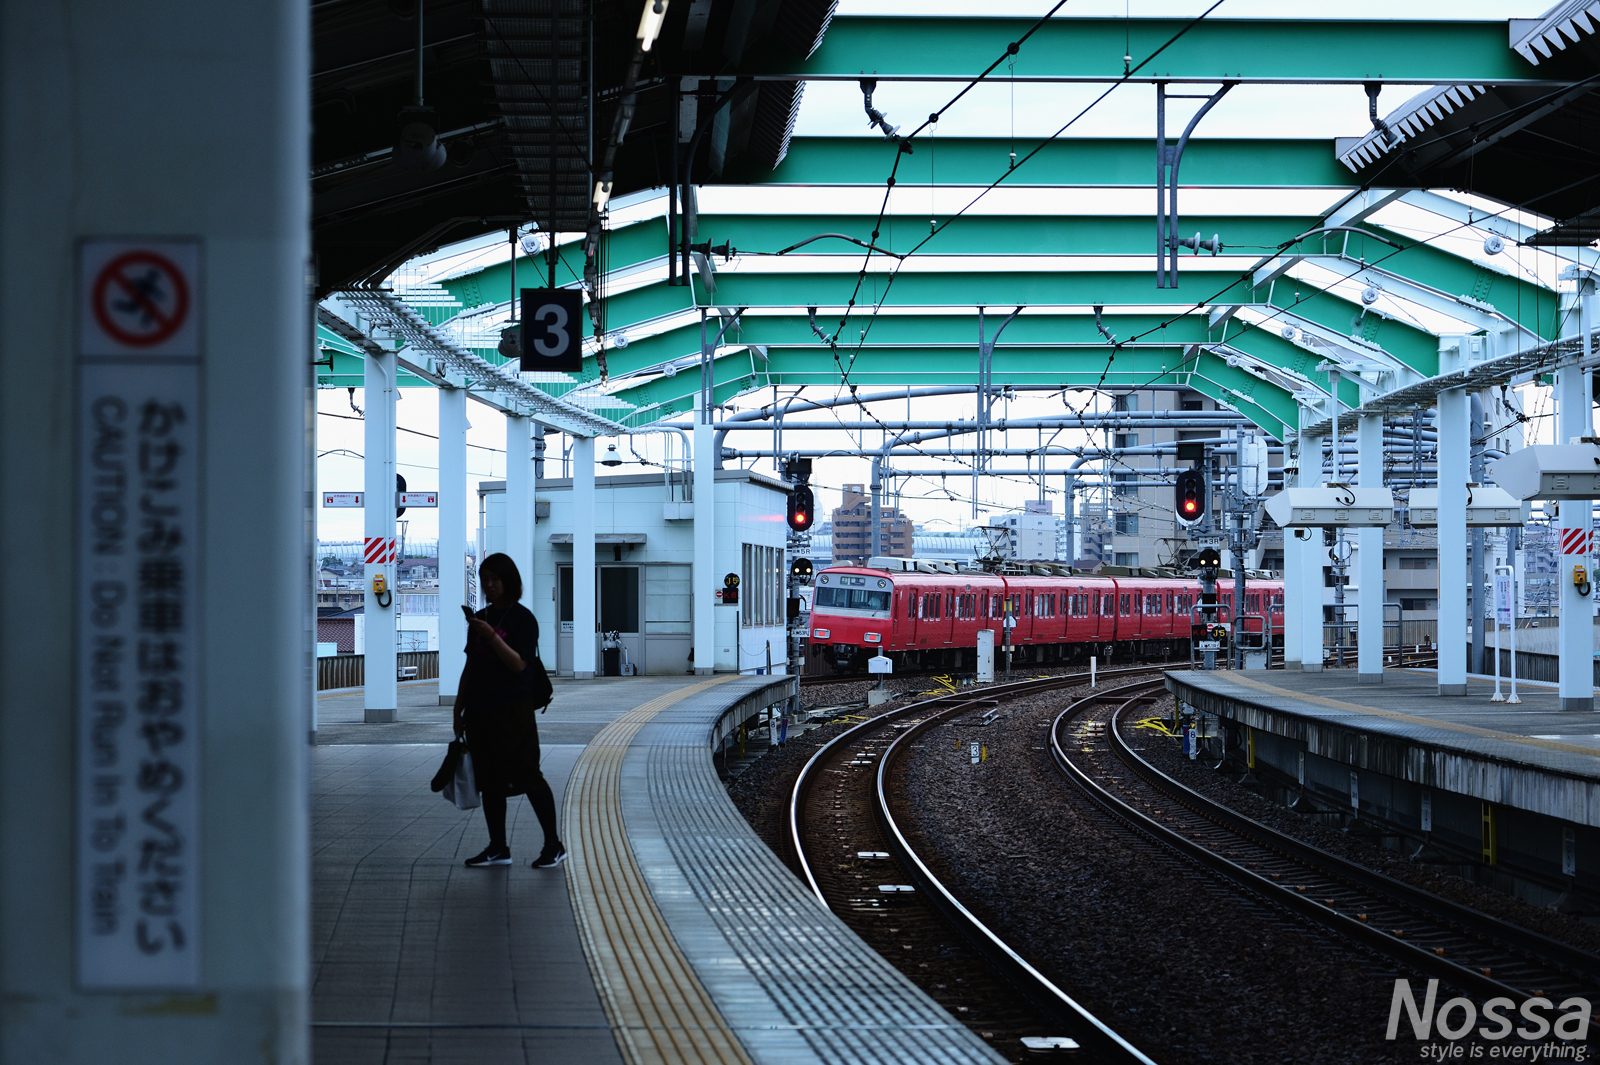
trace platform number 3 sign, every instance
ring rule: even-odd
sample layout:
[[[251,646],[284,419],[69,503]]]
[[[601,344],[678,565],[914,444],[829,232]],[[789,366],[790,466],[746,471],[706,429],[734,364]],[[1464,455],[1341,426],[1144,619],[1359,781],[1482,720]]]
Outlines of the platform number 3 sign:
[[[524,371],[581,371],[583,364],[582,341],[583,337],[582,298],[579,291],[564,289],[521,289],[521,304],[523,338],[520,368]]]

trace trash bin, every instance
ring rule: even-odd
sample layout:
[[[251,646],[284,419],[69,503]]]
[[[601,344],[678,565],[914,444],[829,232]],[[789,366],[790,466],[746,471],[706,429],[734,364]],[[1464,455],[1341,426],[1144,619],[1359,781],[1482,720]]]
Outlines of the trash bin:
[[[607,676],[621,676],[621,647],[607,647],[602,649],[603,674]]]

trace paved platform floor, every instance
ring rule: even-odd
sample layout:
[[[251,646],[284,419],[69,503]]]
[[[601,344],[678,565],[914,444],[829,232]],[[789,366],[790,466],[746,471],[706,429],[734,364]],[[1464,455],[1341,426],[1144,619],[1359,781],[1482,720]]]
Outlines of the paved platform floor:
[[[328,694],[319,700],[318,746],[312,751],[313,855],[313,1043],[315,1060],[324,1065],[389,1065],[460,1062],[475,1065],[610,1065],[621,1061],[578,939],[564,871],[528,869],[543,839],[528,802],[513,799],[507,824],[515,865],[471,870],[460,864],[488,841],[480,812],[458,810],[428,789],[450,734],[450,708],[438,706],[436,681],[401,686],[400,722],[382,725],[361,724],[362,692]],[[645,677],[557,681],[554,705],[539,717],[545,769],[560,810],[568,776],[588,739],[631,708],[692,681],[693,677]]]

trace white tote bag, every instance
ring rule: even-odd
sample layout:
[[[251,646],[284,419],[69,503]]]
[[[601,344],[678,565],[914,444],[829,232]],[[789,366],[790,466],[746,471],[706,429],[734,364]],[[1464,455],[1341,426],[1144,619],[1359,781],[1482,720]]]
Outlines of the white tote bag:
[[[443,788],[443,796],[461,810],[470,810],[480,807],[481,798],[475,784],[471,752],[464,750],[453,775]]]

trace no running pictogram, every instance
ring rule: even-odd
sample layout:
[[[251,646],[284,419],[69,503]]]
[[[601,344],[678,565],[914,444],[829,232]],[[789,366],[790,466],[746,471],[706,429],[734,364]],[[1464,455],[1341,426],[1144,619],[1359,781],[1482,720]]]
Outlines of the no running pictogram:
[[[133,250],[118,256],[106,264],[97,275],[92,288],[91,303],[96,321],[109,337],[122,344],[134,347],[151,347],[170,339],[184,324],[190,309],[189,289],[182,272],[169,258],[148,250]]]

